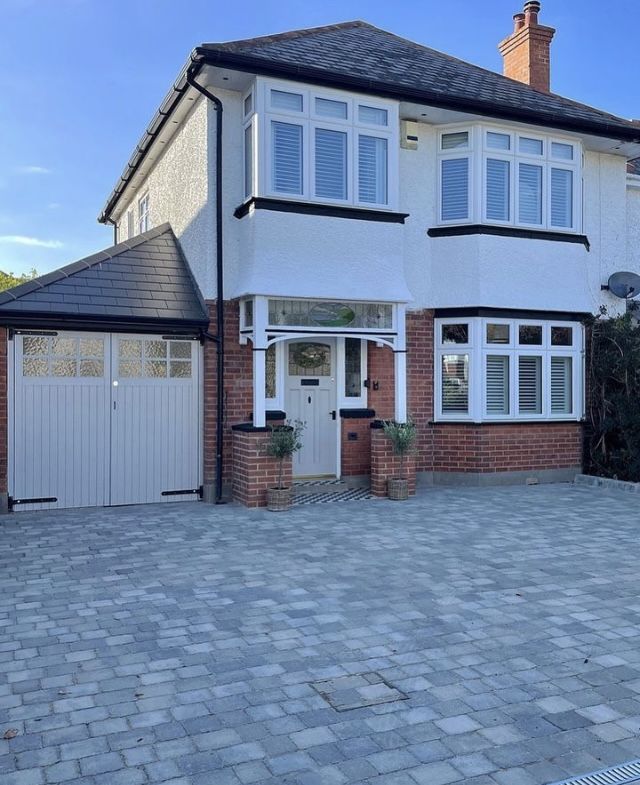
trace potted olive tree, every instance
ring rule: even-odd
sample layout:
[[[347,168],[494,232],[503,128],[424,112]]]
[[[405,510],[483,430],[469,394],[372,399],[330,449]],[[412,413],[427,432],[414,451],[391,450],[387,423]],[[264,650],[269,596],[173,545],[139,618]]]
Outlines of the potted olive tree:
[[[413,451],[417,437],[417,429],[412,420],[402,423],[391,421],[383,421],[384,435],[391,441],[394,452],[400,459],[399,476],[388,479],[388,498],[394,500],[406,500],[409,495],[409,481],[406,475],[406,459]]]
[[[297,420],[292,422],[287,421],[285,425],[272,426],[270,436],[266,450],[267,454],[278,461],[278,478],[276,487],[267,489],[267,509],[271,511],[285,511],[289,509],[291,503],[292,491],[291,485],[287,486],[283,485],[283,470],[284,460],[293,456],[302,446],[301,436],[304,429],[304,423]]]

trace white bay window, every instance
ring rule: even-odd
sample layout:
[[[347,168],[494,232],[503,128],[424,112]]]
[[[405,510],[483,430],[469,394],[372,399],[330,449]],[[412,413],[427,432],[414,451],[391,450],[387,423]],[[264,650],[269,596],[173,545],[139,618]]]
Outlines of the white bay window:
[[[581,323],[506,319],[486,317],[436,319],[436,416],[437,420],[471,421],[476,422],[502,420],[576,420],[582,418],[582,328]]]
[[[491,223],[532,229],[577,232],[581,229],[581,149],[578,142],[557,139],[544,135],[524,135],[514,131],[498,130],[481,124],[463,129],[442,130],[439,135],[438,151],[439,163],[439,223],[444,224]]]
[[[245,198],[263,196],[378,209],[397,209],[397,188],[398,106],[395,102],[365,98],[341,92],[309,89],[293,83],[274,82],[259,78],[244,99],[244,150]]]

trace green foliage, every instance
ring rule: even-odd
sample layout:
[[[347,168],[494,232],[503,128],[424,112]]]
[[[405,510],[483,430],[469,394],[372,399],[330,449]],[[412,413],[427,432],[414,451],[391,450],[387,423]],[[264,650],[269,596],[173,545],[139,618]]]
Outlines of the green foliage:
[[[416,424],[410,419],[404,423],[399,423],[391,420],[383,421],[383,427],[385,436],[391,441],[393,447],[394,453],[400,457],[400,477],[404,478],[405,459],[414,449],[418,434]]]
[[[305,425],[302,421],[298,420],[292,421],[287,420],[285,425],[272,426],[269,441],[266,448],[267,454],[278,460],[278,483],[277,488],[283,488],[282,479],[284,459],[290,457],[303,447],[301,438]]]
[[[589,394],[587,410],[587,448],[585,452],[585,470],[592,474],[640,483],[640,328],[629,312],[620,317],[604,318],[604,314],[590,322],[590,336],[587,360],[587,389]]]
[[[10,272],[5,272],[0,270],[0,292],[26,282],[38,276],[37,270],[33,269],[29,273],[25,273],[21,275],[17,276]]]

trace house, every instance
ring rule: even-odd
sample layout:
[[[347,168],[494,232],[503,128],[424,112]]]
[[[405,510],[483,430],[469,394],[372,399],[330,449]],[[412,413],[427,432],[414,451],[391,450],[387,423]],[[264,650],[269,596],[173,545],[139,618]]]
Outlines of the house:
[[[539,22],[539,2],[527,2],[500,46],[505,75],[495,74],[359,21],[195,48],[140,141],[98,219],[114,227],[114,247],[0,295],[7,401],[0,404],[6,447],[0,458],[0,486],[10,507],[24,509],[221,497],[225,485],[245,505],[262,505],[272,471],[263,449],[268,424],[288,418],[306,421],[304,447],[294,461],[293,476],[369,481],[379,493],[390,465],[378,425],[381,418],[414,419],[421,435],[414,465],[418,483],[485,483],[568,480],[580,468],[585,388],[583,318],[604,306],[614,314],[626,305],[603,287],[613,271],[639,269],[640,189],[626,162],[640,157],[640,126],[550,92],[550,46],[555,31]]]

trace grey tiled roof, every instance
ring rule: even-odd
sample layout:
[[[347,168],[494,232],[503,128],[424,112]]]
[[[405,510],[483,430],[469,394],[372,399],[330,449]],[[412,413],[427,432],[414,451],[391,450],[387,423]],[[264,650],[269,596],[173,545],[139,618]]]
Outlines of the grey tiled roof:
[[[16,317],[63,317],[68,320],[81,319],[110,322],[132,322],[143,321],[164,323],[207,324],[208,318],[203,300],[176,238],[169,224],[164,224],[134,238],[13,288],[0,293],[0,323]]]
[[[538,91],[527,85],[400,37],[362,21],[354,21],[334,25],[233,42],[204,44],[199,51],[218,54],[223,61],[226,55],[244,57],[266,64],[280,64],[300,69],[313,69],[320,73],[341,75],[346,79],[355,77],[367,81],[372,89],[388,86],[400,91],[405,90],[409,99],[423,93],[425,102],[430,98],[454,99],[472,104],[484,103],[489,107],[523,111],[554,127],[561,127],[571,121],[593,123],[633,131],[634,125],[627,120],[559,96]],[[640,127],[636,126],[638,138],[640,142]]]

